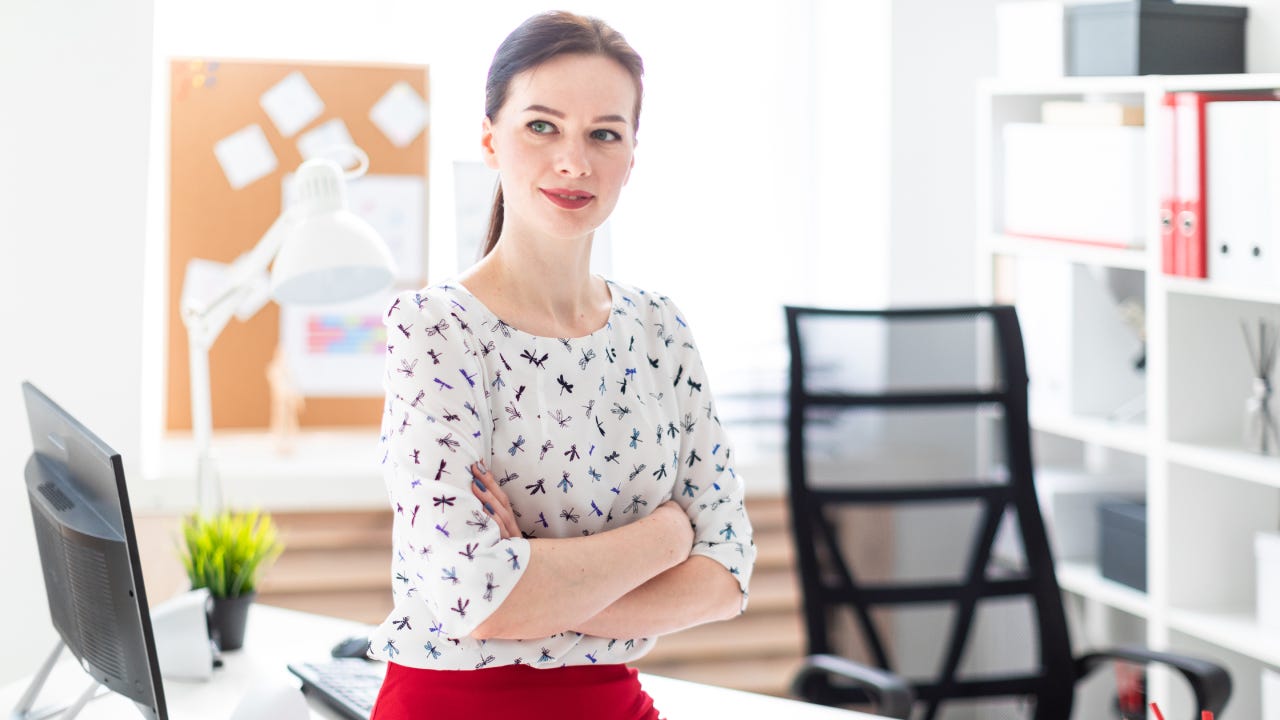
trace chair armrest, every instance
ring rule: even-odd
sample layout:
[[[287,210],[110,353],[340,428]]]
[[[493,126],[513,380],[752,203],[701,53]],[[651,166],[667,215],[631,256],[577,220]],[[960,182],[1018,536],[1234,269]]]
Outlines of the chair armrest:
[[[1139,664],[1160,663],[1178,670],[1189,682],[1198,705],[1194,717],[1199,720],[1202,710],[1210,710],[1216,718],[1220,716],[1231,695],[1232,687],[1231,678],[1225,668],[1212,662],[1193,657],[1150,650],[1144,647],[1126,645],[1085,654],[1076,660],[1077,678],[1083,678],[1103,663],[1108,661],[1121,660]]]
[[[810,702],[829,704],[850,701],[829,683],[830,676],[836,676],[852,683],[867,696],[876,707],[879,714],[904,720],[909,716],[915,696],[905,680],[894,674],[834,655],[819,654],[806,657],[802,666],[792,681],[791,690],[794,695]]]

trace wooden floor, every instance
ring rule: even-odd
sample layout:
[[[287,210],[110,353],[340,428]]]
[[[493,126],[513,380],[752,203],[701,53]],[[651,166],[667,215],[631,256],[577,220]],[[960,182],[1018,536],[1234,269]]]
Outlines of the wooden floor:
[[[644,672],[774,695],[783,695],[803,652],[799,594],[785,502],[781,499],[748,499],[746,508],[753,523],[758,554],[747,612],[734,620],[697,627],[662,638],[651,653],[633,664]],[[283,556],[265,574],[260,585],[260,602],[354,620],[372,625],[381,622],[391,610],[389,579],[391,513],[387,512],[274,513],[287,548]]]

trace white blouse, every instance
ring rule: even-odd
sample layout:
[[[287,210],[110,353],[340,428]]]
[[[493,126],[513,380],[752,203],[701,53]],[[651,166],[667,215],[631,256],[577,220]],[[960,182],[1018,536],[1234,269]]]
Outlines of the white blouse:
[[[642,518],[672,497],[687,511],[696,532],[692,553],[717,560],[739,580],[744,606],[756,551],[743,503],[743,483],[733,468],[731,447],[718,419],[707,378],[687,323],[669,298],[608,281],[613,311],[605,328],[575,339],[539,338],[505,324],[459,284],[445,284],[399,294],[386,313],[388,352],[381,443],[385,480],[394,513],[392,579],[395,609],[371,636],[371,655],[411,667],[454,670],[523,663],[535,667],[628,662],[652,648],[655,638],[603,638],[567,631],[539,640],[473,639],[469,634],[502,604],[527,567],[531,538],[562,538],[604,532]],[[510,498],[523,537],[504,539],[471,490],[470,465],[483,458]]]

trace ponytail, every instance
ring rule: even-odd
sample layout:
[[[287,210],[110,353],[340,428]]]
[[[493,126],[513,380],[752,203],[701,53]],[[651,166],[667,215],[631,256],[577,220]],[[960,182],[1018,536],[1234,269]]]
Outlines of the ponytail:
[[[504,218],[504,205],[502,188],[500,182],[497,186],[491,210],[486,238],[478,259],[484,258],[496,247],[502,230]]]

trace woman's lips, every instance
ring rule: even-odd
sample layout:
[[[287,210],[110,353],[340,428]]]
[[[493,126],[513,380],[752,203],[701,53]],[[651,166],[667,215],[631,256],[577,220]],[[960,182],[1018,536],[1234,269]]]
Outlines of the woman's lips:
[[[573,210],[580,209],[586,206],[594,199],[594,195],[586,191],[557,188],[543,189],[539,188],[541,192],[554,204],[561,208]]]

